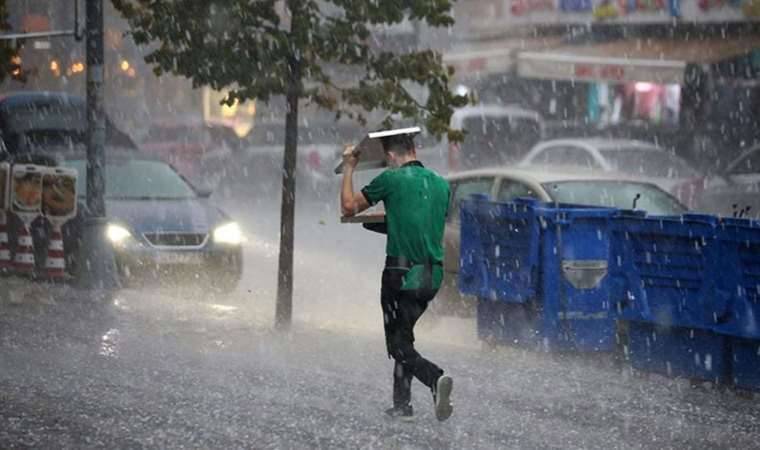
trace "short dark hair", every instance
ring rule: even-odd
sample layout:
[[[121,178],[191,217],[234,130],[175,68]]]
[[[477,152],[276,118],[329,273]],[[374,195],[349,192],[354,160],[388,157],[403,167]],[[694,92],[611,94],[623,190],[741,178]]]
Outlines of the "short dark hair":
[[[401,134],[399,135],[389,136],[381,138],[384,152],[394,151],[393,152],[401,155],[409,153],[415,149],[415,144],[412,135]]]

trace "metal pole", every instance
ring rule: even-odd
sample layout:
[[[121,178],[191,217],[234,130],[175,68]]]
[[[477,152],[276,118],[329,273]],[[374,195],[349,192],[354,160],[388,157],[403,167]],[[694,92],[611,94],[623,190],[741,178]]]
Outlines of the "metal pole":
[[[87,154],[88,161],[87,170],[87,205],[92,217],[105,217],[104,186],[104,176],[103,172],[104,164],[105,126],[103,88],[104,73],[103,12],[102,0],[87,0],[86,7],[86,62],[87,66],[86,79],[87,101],[88,137]]]
[[[118,287],[115,268],[113,249],[106,236],[107,223],[106,219],[105,190],[105,123],[104,100],[104,63],[103,0],[86,0],[86,60],[87,120],[88,124],[86,189],[87,199],[87,215],[83,227],[83,236],[79,259],[78,284],[85,289],[109,290]]]

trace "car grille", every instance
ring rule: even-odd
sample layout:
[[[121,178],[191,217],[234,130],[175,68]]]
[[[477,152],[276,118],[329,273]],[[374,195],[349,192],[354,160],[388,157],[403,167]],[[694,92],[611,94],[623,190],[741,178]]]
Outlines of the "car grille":
[[[197,247],[202,246],[205,242],[208,234],[194,233],[147,233],[143,235],[149,243],[154,246],[169,247]]]

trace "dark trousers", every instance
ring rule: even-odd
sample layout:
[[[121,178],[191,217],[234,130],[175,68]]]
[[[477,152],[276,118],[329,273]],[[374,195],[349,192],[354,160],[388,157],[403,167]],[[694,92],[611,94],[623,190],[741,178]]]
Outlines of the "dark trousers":
[[[394,406],[403,406],[409,404],[411,400],[411,382],[414,377],[431,389],[443,372],[438,366],[421,356],[414,348],[414,334],[413,329],[417,321],[427,308],[428,304],[434,297],[437,291],[433,289],[401,290],[405,270],[395,269],[384,269],[382,279],[381,302],[384,318],[384,324],[387,350],[390,357],[394,359],[395,365],[393,375],[393,398]]]

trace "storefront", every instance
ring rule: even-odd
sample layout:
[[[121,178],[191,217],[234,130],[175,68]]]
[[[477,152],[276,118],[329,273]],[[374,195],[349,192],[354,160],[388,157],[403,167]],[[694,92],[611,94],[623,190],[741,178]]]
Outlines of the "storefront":
[[[468,80],[482,78],[495,75],[500,76],[514,73],[518,53],[526,51],[539,51],[555,47],[561,43],[561,37],[553,36],[545,37],[515,37],[506,39],[476,43],[452,49],[444,54],[444,63],[456,69],[456,76],[461,80]]]
[[[563,36],[555,33],[539,37],[516,37],[479,43],[457,48],[444,54],[444,62],[455,69],[455,83],[460,90],[465,90],[474,94],[478,102],[488,104],[514,104],[538,112],[544,118],[550,119],[575,115],[574,104],[575,88],[572,82],[529,79],[517,76],[518,55],[524,52],[536,52],[548,50],[562,45]]]
[[[624,124],[632,127],[645,125],[648,130],[658,129],[683,135],[685,130],[712,133],[711,140],[735,147],[744,141],[755,139],[753,127],[748,121],[760,122],[760,114],[757,95],[760,84],[760,35],[747,35],[731,36],[656,38],[640,38],[597,43],[566,45],[542,51],[524,51],[517,55],[516,74],[524,79],[566,81],[575,82],[586,101],[582,116],[576,117],[576,121],[594,125],[599,128]]]

